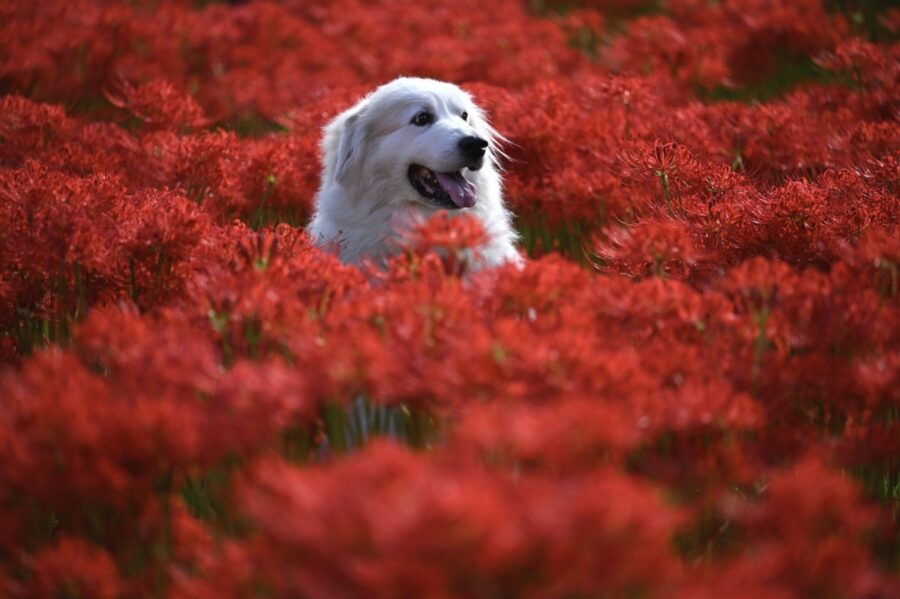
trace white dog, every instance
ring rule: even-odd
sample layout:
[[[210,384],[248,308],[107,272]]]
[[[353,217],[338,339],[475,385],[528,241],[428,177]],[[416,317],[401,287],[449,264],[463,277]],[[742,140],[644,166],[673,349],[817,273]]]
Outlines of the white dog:
[[[470,96],[455,85],[430,79],[400,78],[382,86],[331,121],[325,128],[321,146],[324,164],[320,189],[316,197],[316,211],[308,228],[311,237],[320,246],[337,250],[343,263],[358,263],[368,258],[382,264],[385,257],[397,248],[396,241],[406,227],[424,220],[438,211],[472,214],[482,222],[489,241],[482,248],[472,248],[479,261],[475,267],[522,261],[514,245],[518,237],[511,224],[511,215],[503,205],[501,180],[496,161],[498,137]]]

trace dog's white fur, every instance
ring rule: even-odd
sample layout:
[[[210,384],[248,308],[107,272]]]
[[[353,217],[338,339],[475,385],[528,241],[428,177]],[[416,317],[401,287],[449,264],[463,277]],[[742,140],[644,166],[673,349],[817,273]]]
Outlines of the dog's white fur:
[[[399,78],[378,88],[351,108],[334,118],[325,128],[321,147],[324,165],[320,188],[316,197],[316,210],[308,229],[313,240],[321,246],[337,250],[343,263],[358,263],[369,258],[379,264],[397,248],[396,240],[409,225],[421,222],[440,210],[418,194],[407,177],[410,164],[422,165],[436,172],[459,172],[477,188],[474,207],[447,211],[450,215],[471,214],[481,220],[489,241],[482,247],[472,249],[477,257],[474,267],[493,266],[508,262],[520,263],[521,257],[514,245],[518,237],[511,224],[511,215],[503,203],[501,178],[497,163],[499,137],[469,94],[452,84],[423,78]],[[466,160],[458,148],[459,138],[476,135],[489,143],[482,168],[476,170],[465,168]],[[423,110],[434,114],[434,121],[427,126],[417,126],[410,121]],[[462,118],[462,112],[468,112],[468,120]]]

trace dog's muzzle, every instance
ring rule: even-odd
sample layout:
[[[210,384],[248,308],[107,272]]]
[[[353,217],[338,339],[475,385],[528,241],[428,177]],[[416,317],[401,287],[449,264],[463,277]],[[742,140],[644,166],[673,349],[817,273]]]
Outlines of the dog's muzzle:
[[[408,177],[414,189],[423,197],[436,207],[451,210],[474,207],[477,200],[477,189],[472,182],[465,179],[461,171],[442,173],[434,171],[422,165],[413,164],[409,167]]]
[[[487,140],[474,136],[467,136],[459,140],[458,145],[459,150],[466,160],[466,167],[473,171],[482,168],[484,158],[488,144]]]

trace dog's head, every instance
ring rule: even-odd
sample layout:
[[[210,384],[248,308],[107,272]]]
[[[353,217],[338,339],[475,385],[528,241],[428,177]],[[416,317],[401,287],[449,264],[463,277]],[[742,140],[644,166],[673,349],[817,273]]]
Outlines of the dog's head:
[[[353,195],[391,204],[418,204],[430,209],[459,210],[475,206],[480,198],[479,190],[485,182],[486,173],[494,173],[495,133],[469,95],[455,85],[430,79],[400,78],[380,87],[356,105],[335,118],[326,128],[322,147],[325,161],[324,184],[336,184],[357,192]]]

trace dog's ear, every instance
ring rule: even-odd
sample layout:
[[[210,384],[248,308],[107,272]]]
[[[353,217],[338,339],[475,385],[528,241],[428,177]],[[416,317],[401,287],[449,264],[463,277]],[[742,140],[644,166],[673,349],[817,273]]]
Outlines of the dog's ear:
[[[359,170],[365,153],[365,138],[364,125],[361,121],[362,107],[357,107],[339,116],[327,127],[325,143],[326,155],[330,154],[333,160],[332,172],[334,180],[340,183],[345,183],[355,173]]]

